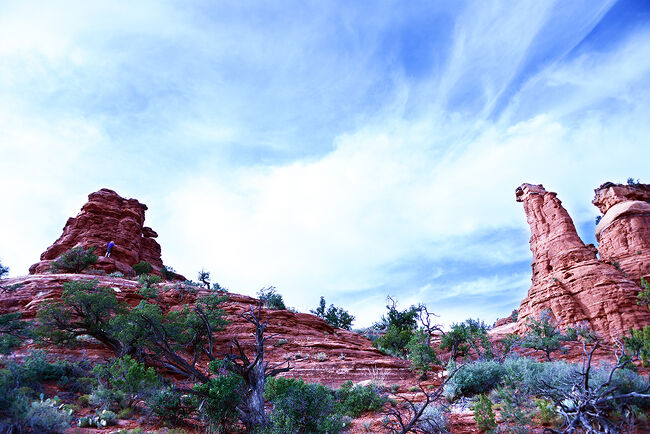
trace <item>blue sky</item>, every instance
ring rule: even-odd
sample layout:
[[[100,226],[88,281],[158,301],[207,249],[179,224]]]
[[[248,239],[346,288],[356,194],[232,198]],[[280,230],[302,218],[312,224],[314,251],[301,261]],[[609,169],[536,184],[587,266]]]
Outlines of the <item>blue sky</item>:
[[[530,284],[529,232],[521,204],[514,202],[514,189],[523,182],[540,183],[559,194],[587,242],[593,241],[593,189],[607,180],[623,182],[630,176],[647,182],[650,149],[650,5],[645,1],[560,1],[210,2],[206,1],[70,2],[0,1],[0,177],[3,187],[0,259],[20,276],[59,235],[67,218],[76,214],[90,192],[107,187],[148,204],[147,223],[159,232],[164,262],[192,279],[202,266],[231,291],[252,295],[262,286],[275,285],[288,304],[304,311],[316,306],[321,295],[357,316],[357,326],[369,325],[383,314],[386,295],[395,296],[403,307],[423,301],[447,323],[478,316],[488,323],[518,307]]]

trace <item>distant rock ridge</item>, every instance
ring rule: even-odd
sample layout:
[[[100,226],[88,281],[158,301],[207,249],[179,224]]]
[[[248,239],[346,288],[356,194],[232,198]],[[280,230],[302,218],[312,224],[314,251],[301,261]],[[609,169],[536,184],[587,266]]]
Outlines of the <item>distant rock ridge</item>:
[[[119,271],[127,275],[133,274],[132,266],[143,260],[151,263],[155,270],[159,270],[164,266],[161,257],[161,247],[155,239],[158,235],[152,228],[144,226],[146,206],[135,199],[125,199],[112,190],[104,188],[96,192],[89,194],[87,202],[76,217],[69,218],[60,237],[40,255],[40,261],[29,268],[30,275],[47,272],[50,268],[50,263],[66,251],[76,246],[81,246],[85,248],[95,247],[95,254],[100,256],[94,267],[108,273]],[[116,245],[112,248],[110,257],[105,257],[107,245],[112,240]]]
[[[538,317],[543,310],[550,309],[553,317],[564,327],[585,322],[601,336],[608,339],[614,339],[630,328],[637,328],[650,324],[650,309],[636,304],[640,278],[650,273],[650,205],[644,201],[650,199],[650,185],[629,186],[607,183],[596,189],[596,197],[593,202],[605,215],[596,229],[600,242],[599,249],[590,244],[586,246],[578,235],[572,220],[555,193],[546,191],[542,185],[523,184],[516,191],[516,201],[522,202],[531,230],[530,248],[533,254],[532,271],[532,285],[526,298],[522,301],[515,330],[521,333],[525,331],[527,318]]]

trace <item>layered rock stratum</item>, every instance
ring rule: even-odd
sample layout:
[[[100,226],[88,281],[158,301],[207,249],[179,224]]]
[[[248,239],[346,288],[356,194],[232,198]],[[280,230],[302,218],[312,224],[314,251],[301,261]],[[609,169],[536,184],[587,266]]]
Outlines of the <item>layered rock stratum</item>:
[[[161,247],[155,239],[158,235],[152,228],[144,226],[146,206],[135,199],[125,199],[112,190],[105,188],[90,194],[87,202],[76,217],[69,218],[65,225],[61,236],[41,254],[39,262],[32,265],[29,269],[30,275],[49,271],[51,262],[65,252],[76,246],[87,248],[94,247],[99,259],[94,268],[102,270],[107,273],[118,271],[128,275],[133,274],[132,266],[141,261],[150,262],[156,271],[163,267],[161,256]],[[104,257],[109,241],[114,241],[115,245],[112,249],[110,257]]]
[[[531,231],[530,247],[533,254],[532,271],[532,285],[526,298],[522,301],[515,331],[525,333],[527,320],[532,317],[539,317],[542,311],[549,309],[553,317],[564,327],[580,324],[586,324],[604,338],[613,340],[631,328],[638,328],[650,323],[650,312],[647,307],[638,305],[636,296],[641,289],[639,285],[640,277],[647,274],[650,266],[650,204],[638,199],[650,198],[650,186],[625,186],[607,183],[597,189],[594,202],[605,215],[596,229],[600,243],[599,249],[592,245],[585,245],[578,235],[572,220],[555,193],[546,191],[542,185],[523,184],[516,191],[516,200],[522,202]]]

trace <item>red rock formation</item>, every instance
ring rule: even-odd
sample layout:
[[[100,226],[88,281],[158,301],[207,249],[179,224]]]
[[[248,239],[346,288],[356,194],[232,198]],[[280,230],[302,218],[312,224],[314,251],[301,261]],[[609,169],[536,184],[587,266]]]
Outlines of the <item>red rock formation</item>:
[[[605,183],[595,190],[595,196],[593,203],[604,214],[596,228],[596,238],[599,242],[598,248],[601,260],[618,265],[625,275],[640,285],[640,278],[650,278],[650,184],[626,185]]]
[[[532,286],[527,296],[521,303],[516,329],[520,333],[524,331],[527,317],[538,317],[543,310],[550,309],[554,317],[564,326],[587,322],[597,333],[606,338],[614,338],[630,328],[650,324],[650,312],[646,307],[636,305],[636,295],[641,288],[630,280],[616,267],[598,260],[595,247],[582,242],[569,215],[554,192],[548,192],[540,185],[524,184],[516,190],[517,201],[522,201],[531,230],[530,248],[533,253],[532,275]]]
[[[153,229],[144,226],[146,206],[135,199],[125,199],[110,189],[102,189],[97,192],[89,194],[87,202],[76,217],[68,219],[61,235],[40,257],[41,261],[29,267],[30,275],[49,271],[51,261],[75,246],[95,247],[95,253],[100,256],[95,268],[109,272],[119,271],[127,275],[133,274],[132,266],[141,261],[148,261],[157,270],[163,267],[160,245],[155,241],[157,234]],[[116,245],[113,247],[109,258],[103,256],[110,241],[114,241]]]
[[[288,310],[273,310],[263,309],[262,317],[269,322],[267,333],[277,335],[265,348],[265,360],[275,363],[290,360],[292,369],[287,375],[293,377],[300,377],[309,382],[319,382],[336,388],[349,379],[354,382],[373,380],[389,385],[399,383],[406,389],[415,382],[417,376],[408,369],[410,363],[404,360],[384,355],[372,345],[369,340],[354,332],[334,328],[322,319],[310,314],[292,312]],[[89,276],[69,274],[44,274],[2,280],[6,286],[21,284],[20,289],[2,294],[0,301],[0,315],[19,311],[27,319],[34,319],[42,304],[48,300],[56,300],[60,298],[64,281],[87,280]],[[245,347],[253,344],[253,326],[241,318],[239,314],[249,311],[251,306],[257,306],[258,299],[228,292],[228,300],[223,306],[230,322],[226,330],[215,334],[215,353],[224,354],[228,352],[233,338],[237,338]],[[157,302],[164,311],[181,308],[194,303],[198,297],[212,291],[198,288],[190,288],[197,291],[188,291],[186,286],[177,284],[167,284],[162,286]],[[98,279],[99,285],[113,288],[119,300],[135,307],[144,298],[136,292],[140,285],[131,280],[104,276],[91,276]],[[65,358],[84,357],[99,361],[114,357],[106,348],[96,343],[86,342],[77,349],[48,347],[47,352],[51,354],[65,354]]]

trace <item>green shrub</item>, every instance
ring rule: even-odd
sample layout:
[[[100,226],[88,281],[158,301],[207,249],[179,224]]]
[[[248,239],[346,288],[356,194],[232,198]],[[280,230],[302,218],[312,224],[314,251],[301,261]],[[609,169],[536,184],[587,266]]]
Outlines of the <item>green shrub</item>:
[[[535,399],[534,402],[537,409],[536,415],[539,420],[540,424],[545,425],[550,425],[554,424],[557,418],[557,415],[554,409],[553,403],[545,399]]]
[[[272,286],[260,289],[257,294],[259,298],[264,304],[264,306],[270,309],[277,310],[285,310],[286,308],[281,294],[277,293],[276,288]]]
[[[141,274],[138,279],[138,283],[144,286],[137,292],[141,295],[146,298],[158,298],[158,289],[154,286],[162,281],[162,277],[152,274]]]
[[[174,425],[182,423],[183,419],[189,415],[189,408],[185,404],[181,393],[170,386],[156,390],[147,403],[153,414],[161,419]]]
[[[336,307],[332,304],[326,310],[326,305],[325,298],[321,295],[320,300],[319,308],[309,311],[313,314],[325,319],[328,323],[334,327],[350,330],[352,322],[354,321],[355,317],[351,315],[344,309]]]
[[[139,263],[135,264],[132,268],[136,274],[137,275],[148,274],[152,272],[153,271],[153,267],[149,262],[145,261],[140,261]]]
[[[492,402],[488,396],[484,394],[479,394],[474,404],[474,418],[477,423],[479,429],[483,431],[490,432],[497,427],[494,413],[492,409]]]
[[[23,321],[21,320],[22,316],[20,313],[8,313],[0,316],[0,354],[7,354],[20,345],[23,340],[31,336],[31,331],[29,327],[30,322]]]
[[[123,273],[119,271],[116,271],[109,274],[107,275],[110,277],[119,278],[123,278],[125,277],[124,273]]]
[[[336,392],[336,401],[335,408],[337,413],[355,418],[359,417],[362,412],[369,411],[379,411],[383,405],[387,400],[378,389],[376,386],[372,385],[363,386],[355,385],[350,381],[346,381]]]
[[[201,411],[211,425],[216,429],[227,429],[235,424],[238,416],[237,408],[240,404],[244,386],[243,377],[229,372],[228,374],[211,377],[207,383],[194,385],[194,389],[205,401],[201,407]],[[222,361],[214,361],[210,363],[210,370],[214,373],[219,373],[224,371]]]
[[[132,407],[135,402],[140,399],[146,399],[159,387],[160,381],[154,369],[145,365],[127,355],[120,358],[115,359],[109,363],[97,365],[92,371],[96,374],[100,384],[99,388],[95,391],[95,395],[104,407],[110,407],[113,403],[120,409]]]
[[[198,273],[197,280],[200,282],[208,289],[210,288],[210,272],[203,269],[201,269]]]
[[[445,386],[444,393],[447,399],[451,401],[461,396],[470,396],[482,393],[486,393],[495,388],[500,382],[506,371],[503,365],[493,360],[487,361],[477,361],[463,365]]]
[[[642,278],[641,281],[641,286],[642,290],[637,294],[637,305],[646,305],[650,309],[650,283],[646,279]]]
[[[450,432],[448,422],[448,408],[441,405],[436,405],[432,403],[426,407],[418,423],[418,427],[425,433],[446,433]]]
[[[650,326],[646,326],[642,329],[632,329],[627,332],[631,335],[629,336],[623,336],[623,342],[627,352],[633,356],[641,358],[643,366],[646,367],[650,366]]]
[[[425,375],[432,369],[433,365],[440,364],[434,349],[430,344],[430,336],[423,330],[419,330],[413,333],[406,347],[408,354],[408,358],[411,362],[411,369],[418,371],[422,374]]]
[[[273,410],[270,420],[269,432],[276,433],[300,432],[319,433],[338,433],[344,428],[345,424],[335,412],[335,405],[333,392],[321,384],[309,384],[299,379],[276,377],[267,378],[265,389],[265,398],[273,404]]]
[[[407,346],[414,332],[410,329],[400,328],[398,326],[390,324],[388,327],[384,335],[378,338],[374,343],[377,348],[384,353],[395,357],[406,358],[407,356]]]
[[[64,253],[51,263],[50,270],[55,273],[80,273],[88,267],[96,263],[99,257],[93,253],[95,249],[93,246],[88,249],[78,246],[80,247],[75,247]]]
[[[173,268],[169,266],[163,266],[160,271],[162,276],[164,280],[171,280],[175,279],[178,275],[174,269],[175,268]]]
[[[450,331],[444,334],[441,338],[440,349],[451,352],[451,360],[455,360],[458,358],[465,358],[470,354],[470,350],[474,350],[480,359],[489,359],[493,358],[493,354],[487,332],[488,328],[483,322],[478,319],[475,320],[470,318],[459,324],[453,324]]]
[[[562,341],[568,340],[562,334],[557,323],[553,318],[550,310],[545,310],[540,315],[539,319],[528,317],[526,324],[528,331],[522,342],[522,346],[526,348],[530,348],[546,352],[547,361],[551,361],[550,354],[557,350],[563,349],[562,345]]]
[[[42,433],[64,432],[68,428],[71,421],[71,413],[59,410],[56,403],[49,399],[42,401],[36,401],[32,402],[26,416],[26,424],[30,427],[33,432]]]

